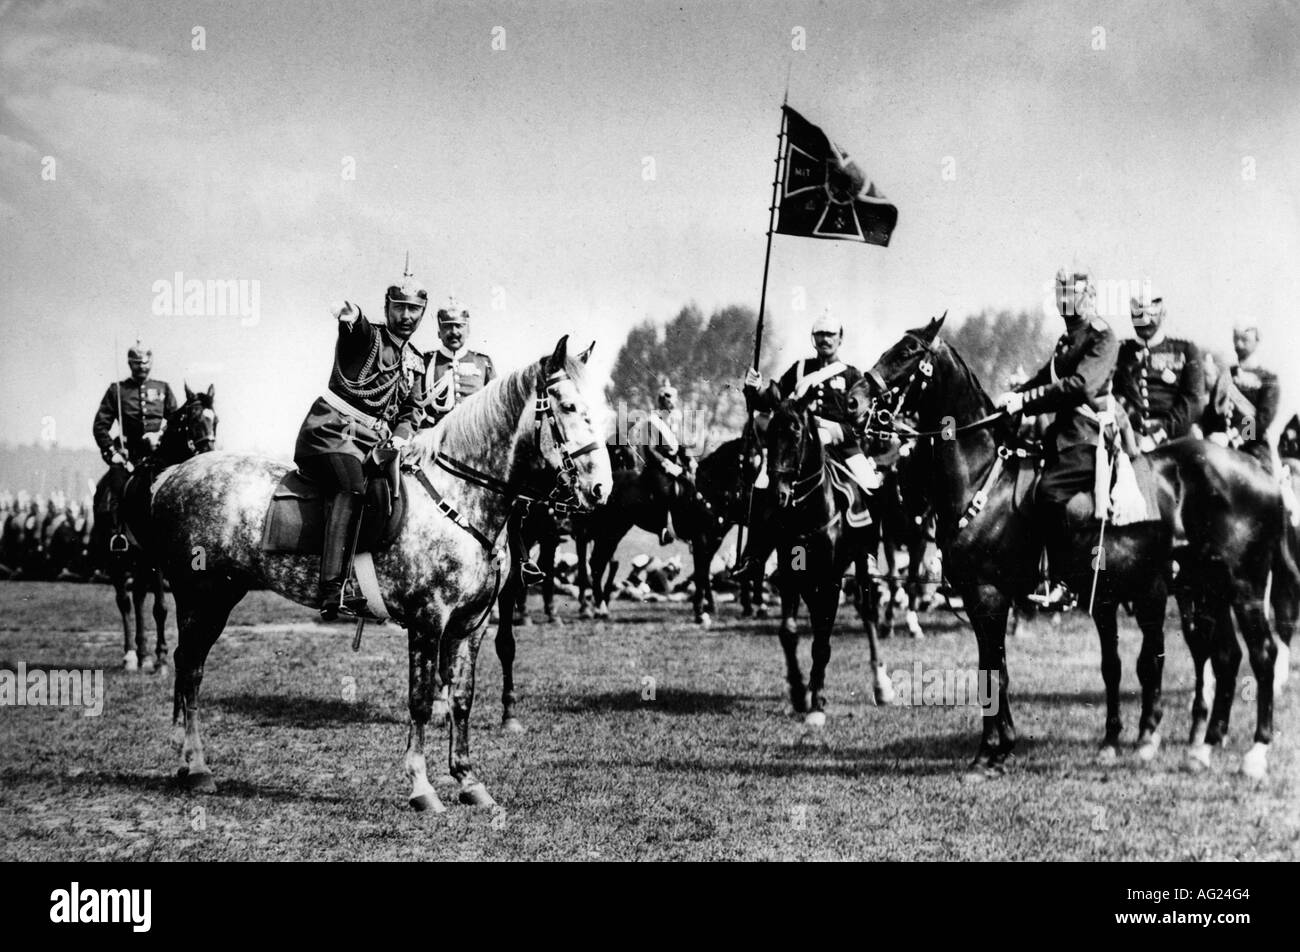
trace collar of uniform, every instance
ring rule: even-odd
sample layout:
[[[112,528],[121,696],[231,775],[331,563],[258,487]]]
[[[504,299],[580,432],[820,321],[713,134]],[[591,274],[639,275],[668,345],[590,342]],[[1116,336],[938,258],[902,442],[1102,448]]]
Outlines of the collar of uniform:
[[[466,345],[455,351],[450,350],[440,341],[437,347],[437,352],[453,361],[459,361],[465,358],[469,352],[468,346]]]
[[[1162,327],[1148,340],[1143,345],[1148,349],[1152,349],[1165,342],[1168,336]]]
[[[1260,362],[1256,354],[1252,354],[1244,360],[1238,361],[1235,366],[1240,369],[1245,370],[1258,371],[1260,368]]]

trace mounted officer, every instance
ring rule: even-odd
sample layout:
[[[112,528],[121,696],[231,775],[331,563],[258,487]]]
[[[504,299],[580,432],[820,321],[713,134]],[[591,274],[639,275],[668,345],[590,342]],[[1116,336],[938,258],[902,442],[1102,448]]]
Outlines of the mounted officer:
[[[156,452],[167,426],[167,417],[177,410],[177,401],[168,383],[151,378],[152,352],[138,340],[128,350],[129,377],[110,385],[103,396],[93,423],[93,437],[104,459],[110,466],[109,478],[105,481],[103,497],[96,500],[96,513],[110,522],[112,529],[109,545],[111,551],[126,551],[127,541],[121,530],[119,513],[122,494],[130,471],[148,462]],[[118,425],[116,437],[111,433],[114,422]]]
[[[1145,284],[1139,295],[1131,298],[1130,311],[1136,339],[1121,341],[1113,391],[1121,406],[1127,413],[1141,452],[1149,452],[1162,442],[1190,435],[1205,401],[1205,386],[1201,354],[1198,347],[1190,341],[1168,336],[1162,328],[1167,314],[1163,297]]]
[[[868,495],[882,484],[883,477],[876,469],[874,461],[865,455],[857,437],[847,405],[848,392],[863,377],[857,367],[837,359],[843,339],[843,324],[832,319],[828,308],[813,323],[811,335],[815,356],[795,362],[782,376],[777,384],[782,400],[811,394],[809,405],[816,421],[820,438],[824,446],[837,448],[836,454],[846,465],[854,481]],[[755,525],[741,560],[730,572],[731,577],[740,577],[753,569],[757,552],[764,551],[765,534]],[[756,368],[749,368],[744,379],[744,393],[751,413],[759,409],[761,377]],[[755,485],[759,486],[766,476],[765,467]]]
[[[346,301],[332,309],[338,327],[334,361],[327,389],[316,399],[299,429],[294,458],[303,474],[335,490],[326,525],[318,591],[320,615],[327,621],[337,617],[361,518],[365,481],[363,463],[372,451],[384,444],[401,450],[421,424],[425,357],[409,343],[425,313],[428,291],[407,271],[400,282],[387,288],[384,326],[372,324],[356,306]]]
[[[657,534],[661,545],[671,544],[675,537],[668,525],[669,514],[683,493],[690,491],[687,484],[691,475],[693,463],[672,427],[672,421],[677,409],[678,392],[665,377],[657,394],[657,412],[649,417],[649,423],[653,432],[648,435],[647,450],[647,464],[643,474],[652,497],[663,501],[662,522]]]
[[[438,422],[467,397],[480,390],[497,376],[491,358],[485,354],[469,349],[467,345],[470,314],[453,299],[437,313],[440,344],[428,358],[425,374],[428,391],[425,426],[432,426]]]
[[[1030,596],[1048,611],[1073,607],[1076,598],[1064,583],[1072,533],[1092,515],[1090,498],[1095,486],[1097,453],[1101,451],[1100,429],[1110,413],[1109,395],[1118,357],[1118,341],[1107,323],[1095,313],[1095,287],[1088,271],[1075,268],[1058,270],[1055,286],[1056,306],[1067,326],[1047,364],[1018,388],[1000,395],[994,403],[1011,414],[1035,415],[1055,412],[1055,418],[1044,434],[1045,469],[1037,488],[1037,504],[1045,537],[1052,585],[1046,596]]]
[[[1274,472],[1273,455],[1268,443],[1267,435],[1276,418],[1279,401],[1279,387],[1277,375],[1262,366],[1257,355],[1260,339],[1258,327],[1251,322],[1241,322],[1234,328],[1233,340],[1237,361],[1228,374],[1220,374],[1202,420],[1202,427],[1209,439],[1239,449],[1254,457],[1270,472]]]

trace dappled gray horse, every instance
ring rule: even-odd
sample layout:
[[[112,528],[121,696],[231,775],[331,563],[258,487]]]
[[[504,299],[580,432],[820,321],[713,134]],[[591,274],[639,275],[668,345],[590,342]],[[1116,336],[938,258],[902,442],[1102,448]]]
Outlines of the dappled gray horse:
[[[410,726],[404,767],[413,784],[409,802],[417,809],[445,809],[427,778],[423,739],[440,683],[450,685],[452,728],[449,763],[462,803],[491,806],[494,801],[472,771],[468,733],[476,660],[488,613],[499,583],[500,558],[495,545],[515,501],[561,496],[587,508],[609,494],[611,479],[607,454],[594,432],[587,399],[603,400],[582,395],[582,362],[567,359],[565,337],[548,358],[494,381],[412,442],[415,480],[410,479],[406,515],[394,542],[372,554],[385,612],[408,629]],[[262,584],[301,604],[315,607],[319,556],[264,552],[262,542],[268,504],[288,465],[251,455],[213,454],[198,457],[166,473],[156,487],[152,511],[178,615],[174,720],[184,716],[181,777],[190,789],[209,792],[214,786],[200,740],[198,698],[206,656],[225,626],[230,611],[252,586]]]

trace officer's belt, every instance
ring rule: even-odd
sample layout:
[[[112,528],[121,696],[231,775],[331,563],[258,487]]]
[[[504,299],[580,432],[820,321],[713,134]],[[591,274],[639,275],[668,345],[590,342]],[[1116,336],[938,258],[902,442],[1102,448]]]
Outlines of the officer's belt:
[[[341,413],[353,419],[382,434],[388,430],[388,425],[386,421],[358,410],[332,391],[327,390],[322,393],[321,398],[329,405]]]

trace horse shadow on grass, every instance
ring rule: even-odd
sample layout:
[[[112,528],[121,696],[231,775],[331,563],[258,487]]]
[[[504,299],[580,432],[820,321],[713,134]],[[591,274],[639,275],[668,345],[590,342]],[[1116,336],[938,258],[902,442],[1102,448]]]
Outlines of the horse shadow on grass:
[[[241,693],[237,694],[214,696],[206,706],[224,714],[248,718],[260,726],[276,725],[308,730],[336,727],[353,724],[384,723],[400,723],[388,710],[364,700],[346,701],[339,698],[325,698],[308,696]]]
[[[55,770],[23,770],[21,777],[13,776],[5,780],[7,786],[33,782],[66,787],[85,787],[93,791],[92,796],[109,791],[118,791],[162,797],[169,796],[183,797],[199,804],[211,797],[254,798],[273,801],[298,802],[306,800],[327,804],[344,803],[343,799],[337,796],[306,794],[298,787],[258,784],[234,778],[219,778],[216,793],[202,796],[188,794],[177,772],[158,772],[136,773],[123,770],[107,770],[89,771],[73,774]]]
[[[629,690],[565,696],[546,703],[546,708],[555,714],[648,713],[679,715],[712,715],[737,713],[744,707],[763,700],[752,696],[738,695],[733,693],[680,690],[665,688],[656,690],[653,698],[645,697],[638,687]]]

